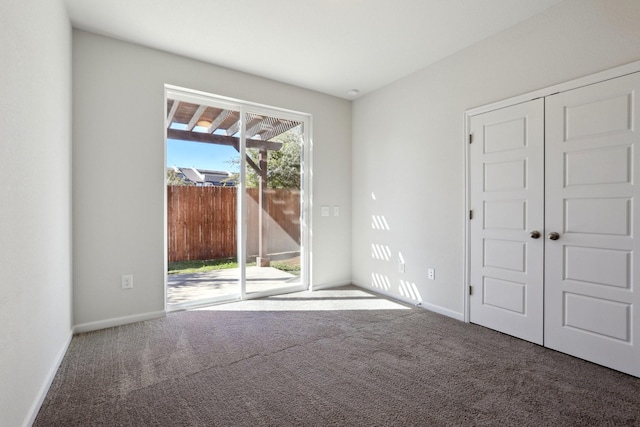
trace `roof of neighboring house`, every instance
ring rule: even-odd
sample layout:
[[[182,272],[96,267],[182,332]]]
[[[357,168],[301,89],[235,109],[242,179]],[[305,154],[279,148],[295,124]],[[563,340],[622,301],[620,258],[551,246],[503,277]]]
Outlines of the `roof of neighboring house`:
[[[231,172],[225,171],[219,171],[194,168],[179,167],[173,166],[172,170],[183,176],[185,180],[189,181],[197,185],[231,186],[235,186],[237,183]]]

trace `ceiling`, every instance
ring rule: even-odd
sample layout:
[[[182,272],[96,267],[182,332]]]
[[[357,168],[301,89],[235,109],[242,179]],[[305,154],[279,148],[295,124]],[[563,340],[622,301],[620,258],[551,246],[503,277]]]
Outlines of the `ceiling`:
[[[65,0],[74,27],[306,88],[348,99],[356,98],[408,75],[464,48],[542,12],[564,0],[179,0]],[[359,95],[347,95],[351,89],[358,89]]]

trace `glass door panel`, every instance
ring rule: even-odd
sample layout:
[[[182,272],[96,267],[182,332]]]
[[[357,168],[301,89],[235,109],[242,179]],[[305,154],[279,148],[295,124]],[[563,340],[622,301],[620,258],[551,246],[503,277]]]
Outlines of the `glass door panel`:
[[[248,111],[245,115],[245,135],[246,147],[245,170],[246,242],[245,254],[246,270],[246,294],[273,294],[285,291],[303,288],[301,254],[303,205],[302,200],[302,158],[304,135],[303,122],[271,115]]]
[[[240,164],[239,147],[240,107],[216,102],[211,99],[167,91],[167,136],[166,140],[167,160],[167,306],[169,310],[195,305],[240,298],[240,268],[237,257],[238,249],[237,205]]]

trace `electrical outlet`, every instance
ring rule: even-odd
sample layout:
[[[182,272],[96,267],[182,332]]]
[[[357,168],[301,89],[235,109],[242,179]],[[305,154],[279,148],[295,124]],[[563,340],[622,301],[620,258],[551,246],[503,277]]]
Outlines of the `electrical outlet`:
[[[133,275],[123,275],[121,281],[122,290],[123,289],[132,289],[133,287]]]
[[[330,213],[330,209],[329,206],[322,206],[321,209],[321,216],[326,217],[328,217]]]
[[[428,279],[433,280],[435,280],[435,269],[431,268],[429,268],[428,271]]]

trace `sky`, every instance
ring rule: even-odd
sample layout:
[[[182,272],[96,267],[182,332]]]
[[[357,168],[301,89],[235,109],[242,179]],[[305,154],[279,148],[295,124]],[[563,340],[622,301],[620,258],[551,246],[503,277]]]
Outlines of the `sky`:
[[[203,169],[235,172],[231,170],[235,167],[227,162],[229,159],[238,157],[238,153],[234,148],[229,146],[182,141],[167,139],[167,166],[192,167]]]

